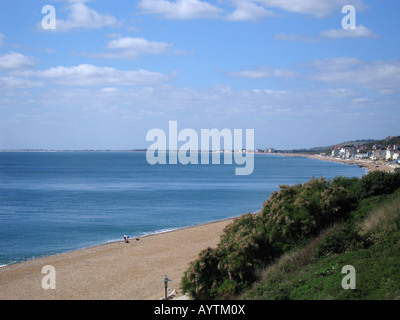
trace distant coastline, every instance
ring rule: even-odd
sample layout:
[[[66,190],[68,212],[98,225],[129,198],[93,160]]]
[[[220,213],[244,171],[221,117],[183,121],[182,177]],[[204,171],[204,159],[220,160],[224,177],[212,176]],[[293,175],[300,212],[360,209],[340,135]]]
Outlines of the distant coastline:
[[[391,164],[384,161],[365,159],[344,159],[330,156],[315,154],[287,152],[274,152],[268,153],[253,151],[250,153],[265,155],[279,155],[287,157],[305,157],[318,160],[336,162],[346,164],[353,164],[366,169],[370,172],[380,170],[382,171],[393,172],[400,169],[400,165]],[[148,152],[146,149],[119,150],[105,149],[84,149],[80,150],[66,149],[64,150],[54,149],[0,149],[0,153],[64,153],[138,153]],[[224,153],[224,150],[216,151],[205,151],[197,150],[198,153],[206,152],[213,153]],[[232,150],[232,154],[237,152]],[[164,151],[169,153],[169,150]]]
[[[397,169],[400,169],[400,166],[387,163],[383,161],[375,161],[368,159],[345,159],[337,158],[329,156],[325,156],[313,154],[295,153],[274,153],[288,157],[305,157],[318,160],[336,162],[346,164],[353,164],[366,169],[370,172],[379,170],[382,171],[393,172]]]
[[[4,289],[0,295],[0,299],[155,299],[159,299],[164,291],[160,287],[160,279],[166,274],[175,281],[172,286],[179,291],[180,280],[190,261],[196,259],[200,251],[208,247],[216,247],[219,242],[224,229],[235,217],[157,233],[150,234],[133,239],[127,244],[121,240],[43,257],[5,266],[0,269],[0,279],[4,284]],[[57,269],[57,291],[43,290],[40,286],[43,275],[39,269],[45,265],[54,265]],[[288,156],[303,156],[312,157],[309,155],[270,153],[263,155]],[[120,275],[118,282],[111,276],[110,269]],[[317,156],[317,160],[328,160]]]
[[[0,152],[22,152],[20,153],[27,152],[27,153],[32,152],[36,153],[40,152],[44,153],[49,152],[49,153],[56,152],[72,152],[70,153],[79,152],[129,152],[146,152],[146,149],[142,149],[122,150],[111,150],[103,149],[105,150],[99,149],[100,150],[90,149],[84,149],[80,150],[68,149],[63,150],[59,149],[8,149],[0,149]]]

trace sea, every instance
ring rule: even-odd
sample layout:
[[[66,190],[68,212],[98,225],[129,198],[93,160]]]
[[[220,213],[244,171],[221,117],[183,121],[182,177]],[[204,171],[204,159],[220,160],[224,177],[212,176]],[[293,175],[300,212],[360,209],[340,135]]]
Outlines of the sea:
[[[272,192],[279,189],[279,185],[292,185],[305,182],[313,178],[323,177],[330,179],[337,176],[360,177],[366,174],[366,170],[357,166],[300,157],[289,157],[271,154],[255,154],[254,171],[251,175],[243,176],[235,175],[236,164],[203,164],[149,165],[144,152],[0,152],[0,267],[28,260],[122,240],[124,235],[134,238],[239,216],[249,212],[254,213],[259,211]]]

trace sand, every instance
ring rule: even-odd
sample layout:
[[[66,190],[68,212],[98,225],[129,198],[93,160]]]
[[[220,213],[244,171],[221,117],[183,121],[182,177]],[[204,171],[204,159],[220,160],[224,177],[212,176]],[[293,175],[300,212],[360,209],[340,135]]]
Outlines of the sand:
[[[169,292],[175,289],[178,293],[176,297],[183,296],[180,287],[182,277],[190,262],[198,257],[200,251],[209,247],[214,247],[218,244],[224,229],[233,219],[229,219],[140,238],[140,240],[130,239],[129,244],[122,241],[24,262],[0,268],[0,300],[27,300],[124,300],[128,299],[139,300],[158,300],[164,296],[164,285],[161,280],[166,275],[174,281],[169,282]],[[56,289],[42,289],[42,279],[48,274],[42,274],[42,267],[48,265],[54,266]]]
[[[198,257],[200,251],[209,247],[214,247],[218,244],[224,229],[233,219],[229,219],[207,224],[149,236],[143,237],[138,241],[132,238],[128,244],[123,241],[24,262],[0,268],[0,299],[27,300],[92,300],[96,299],[105,300],[124,299],[143,300],[158,300],[164,296],[164,289],[162,279],[166,275],[174,281],[169,283],[170,293],[174,288],[178,293],[175,298],[182,296],[181,287],[181,279],[190,262]],[[385,163],[376,163],[364,160],[345,160],[315,155],[295,154],[282,154],[286,156],[304,156],[320,160],[337,161],[349,164],[356,164],[366,168],[371,171],[376,170],[391,171],[395,169]],[[42,273],[42,267],[48,265],[54,266],[56,273],[56,289],[42,289],[42,279],[47,275]]]
[[[353,164],[365,168],[370,172],[380,170],[378,171],[394,172],[396,168],[400,168],[400,166],[398,165],[391,164],[385,161],[373,161],[369,159],[346,159],[336,158],[328,156],[314,155],[298,153],[274,153],[290,157],[306,157],[319,160],[337,162],[347,164]]]

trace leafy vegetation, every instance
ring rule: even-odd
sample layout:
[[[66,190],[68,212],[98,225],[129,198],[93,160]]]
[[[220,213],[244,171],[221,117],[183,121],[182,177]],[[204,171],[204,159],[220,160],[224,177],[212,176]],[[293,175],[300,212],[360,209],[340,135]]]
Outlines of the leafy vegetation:
[[[301,299],[305,300],[314,299],[335,299],[339,300],[352,299],[378,300],[383,299],[400,299],[400,189],[394,195],[376,203],[372,206],[367,216],[356,223],[345,223],[334,227],[305,247],[286,254],[262,272],[258,280],[250,289],[245,291],[237,298],[244,299]],[[342,290],[341,283],[344,276],[340,270],[347,265],[353,265],[356,271],[356,290]],[[304,261],[300,265],[298,261]]]
[[[371,263],[371,256],[376,253],[379,257],[377,268],[385,268],[383,256],[400,243],[399,232],[393,237],[386,227],[399,228],[399,216],[392,212],[384,225],[378,213],[370,214],[371,207],[379,205],[400,186],[400,173],[389,173],[377,171],[369,174],[360,179],[339,177],[333,180],[313,179],[306,183],[293,186],[280,186],[279,192],[274,192],[264,204],[261,212],[257,214],[246,214],[227,226],[218,246],[202,251],[197,259],[191,263],[182,280],[183,289],[195,299],[230,299],[242,293],[243,298],[279,299],[326,298],[332,297],[339,298],[349,295],[354,299],[366,293],[359,289],[352,293],[342,289],[338,294],[327,290],[340,284],[343,276],[338,267],[349,263],[362,270],[362,265]],[[389,286],[395,287],[391,278],[379,279],[380,283],[387,280]],[[361,277],[373,286],[367,275],[361,274]],[[390,254],[390,259],[400,258],[395,254]],[[400,190],[397,194],[400,199]]]

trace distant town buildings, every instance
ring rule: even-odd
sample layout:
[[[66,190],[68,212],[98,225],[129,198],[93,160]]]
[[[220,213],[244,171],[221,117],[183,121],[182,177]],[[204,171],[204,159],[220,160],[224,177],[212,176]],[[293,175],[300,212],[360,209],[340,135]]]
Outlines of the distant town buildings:
[[[399,150],[399,145],[389,145],[386,149],[379,145],[374,145],[370,151],[364,146],[345,147],[337,146],[334,147],[331,152],[331,156],[337,158],[348,159],[352,158],[357,159],[370,159],[374,161],[382,160],[383,161],[396,161],[400,159]]]
[[[223,150],[213,150],[213,153],[240,153],[244,154],[248,153],[252,153],[256,152],[254,150],[250,149],[237,149],[233,150],[229,149],[225,149]],[[258,152],[258,148],[256,151],[257,152]]]
[[[322,156],[329,156],[334,158],[343,159],[366,160],[396,162],[400,164],[400,137],[395,137],[389,136],[380,141],[366,141],[354,141],[356,142],[365,143],[359,145],[335,145],[329,152],[326,148],[319,154]],[[273,148],[268,148],[264,149],[256,149],[255,153],[294,153],[312,153],[312,151],[305,150],[281,151],[277,151]],[[225,152],[229,152],[226,149]],[[244,149],[242,152],[246,152]]]
[[[273,148],[268,148],[266,149],[257,149],[256,152],[259,153],[275,153],[275,149]]]
[[[335,146],[332,151],[331,154],[332,157],[345,158],[351,158],[355,156],[355,154],[359,153],[358,150],[361,150],[353,147],[343,147]]]

